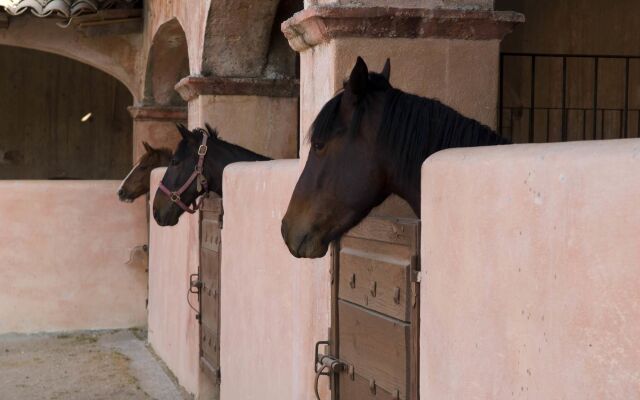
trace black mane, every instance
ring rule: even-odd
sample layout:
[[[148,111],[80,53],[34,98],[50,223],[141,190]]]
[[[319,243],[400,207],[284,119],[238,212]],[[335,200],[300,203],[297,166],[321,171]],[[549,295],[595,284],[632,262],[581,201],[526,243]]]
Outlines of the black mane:
[[[201,143],[203,134],[209,134],[207,145],[210,147],[209,152],[214,153],[215,151],[217,157],[221,158],[226,164],[240,160],[245,161],[266,161],[272,159],[245,148],[226,141],[220,138],[217,130],[212,128],[206,123],[206,130],[202,128],[197,128],[190,132],[195,136],[196,143]],[[192,150],[189,148],[187,139],[183,139],[179,144],[175,153],[176,158],[180,159],[184,159],[192,155]]]
[[[391,87],[386,79],[379,74],[369,73],[369,94],[359,99],[349,127],[339,127],[335,126],[344,92],[340,92],[325,104],[311,126],[311,142],[324,142],[335,136],[346,133],[357,134],[362,116],[370,108],[371,94],[376,91],[385,91],[384,106],[381,123],[377,135],[378,144],[388,152],[390,158],[394,161],[396,178],[404,181],[416,179],[415,172],[420,171],[420,167],[426,158],[438,151],[448,148],[494,145],[511,143],[506,139],[501,137],[488,127],[475,120],[465,117],[452,108],[436,100],[407,93]]]

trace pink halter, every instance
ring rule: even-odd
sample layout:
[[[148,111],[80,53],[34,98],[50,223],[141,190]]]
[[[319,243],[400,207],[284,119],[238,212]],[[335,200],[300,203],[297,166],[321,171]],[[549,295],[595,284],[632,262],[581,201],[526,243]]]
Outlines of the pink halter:
[[[208,193],[208,186],[206,178],[203,174],[204,159],[208,149],[206,144],[209,136],[207,132],[203,130],[199,130],[203,133],[203,138],[202,143],[199,147],[197,153],[199,157],[198,162],[193,172],[186,182],[176,191],[172,191],[165,186],[162,182],[160,182],[159,189],[169,197],[172,202],[176,204],[185,211],[191,214],[195,213],[199,209],[200,205],[195,201],[192,209],[183,202],[180,197],[189,187],[193,182],[193,181],[197,179],[197,190],[198,194],[204,187],[204,193]]]

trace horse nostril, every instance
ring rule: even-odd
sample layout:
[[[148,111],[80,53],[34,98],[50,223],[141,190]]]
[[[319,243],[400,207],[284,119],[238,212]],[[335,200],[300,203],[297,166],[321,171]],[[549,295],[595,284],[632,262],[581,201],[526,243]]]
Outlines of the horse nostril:
[[[154,210],[153,213],[154,219],[159,220],[159,212],[156,210]]]
[[[117,193],[119,196],[123,196],[124,195],[124,191],[123,189],[119,189]]]

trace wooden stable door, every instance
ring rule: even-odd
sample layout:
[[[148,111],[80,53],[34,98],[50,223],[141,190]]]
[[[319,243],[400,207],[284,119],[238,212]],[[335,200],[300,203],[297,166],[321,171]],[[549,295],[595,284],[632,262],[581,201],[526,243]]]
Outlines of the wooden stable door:
[[[332,395],[334,400],[390,400],[394,399],[411,400],[418,399],[419,267],[419,220],[369,217],[342,237],[333,249],[332,282],[332,321],[330,347],[331,355],[345,364],[340,372],[332,374]]]
[[[220,335],[220,272],[222,215],[223,217],[222,199],[212,194],[209,198],[204,199],[200,213],[200,266],[199,277],[200,309],[200,364],[202,369],[219,388],[220,380],[220,355],[219,351]]]

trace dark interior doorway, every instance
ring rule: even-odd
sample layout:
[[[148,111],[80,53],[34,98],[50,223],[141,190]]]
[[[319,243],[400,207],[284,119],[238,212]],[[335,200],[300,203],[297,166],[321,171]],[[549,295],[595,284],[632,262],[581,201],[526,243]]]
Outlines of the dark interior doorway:
[[[133,102],[132,96],[125,86],[113,77],[95,68],[67,58],[44,52],[5,46],[0,46],[0,108],[0,179],[121,179],[130,168],[132,151],[132,121],[127,109]]]

